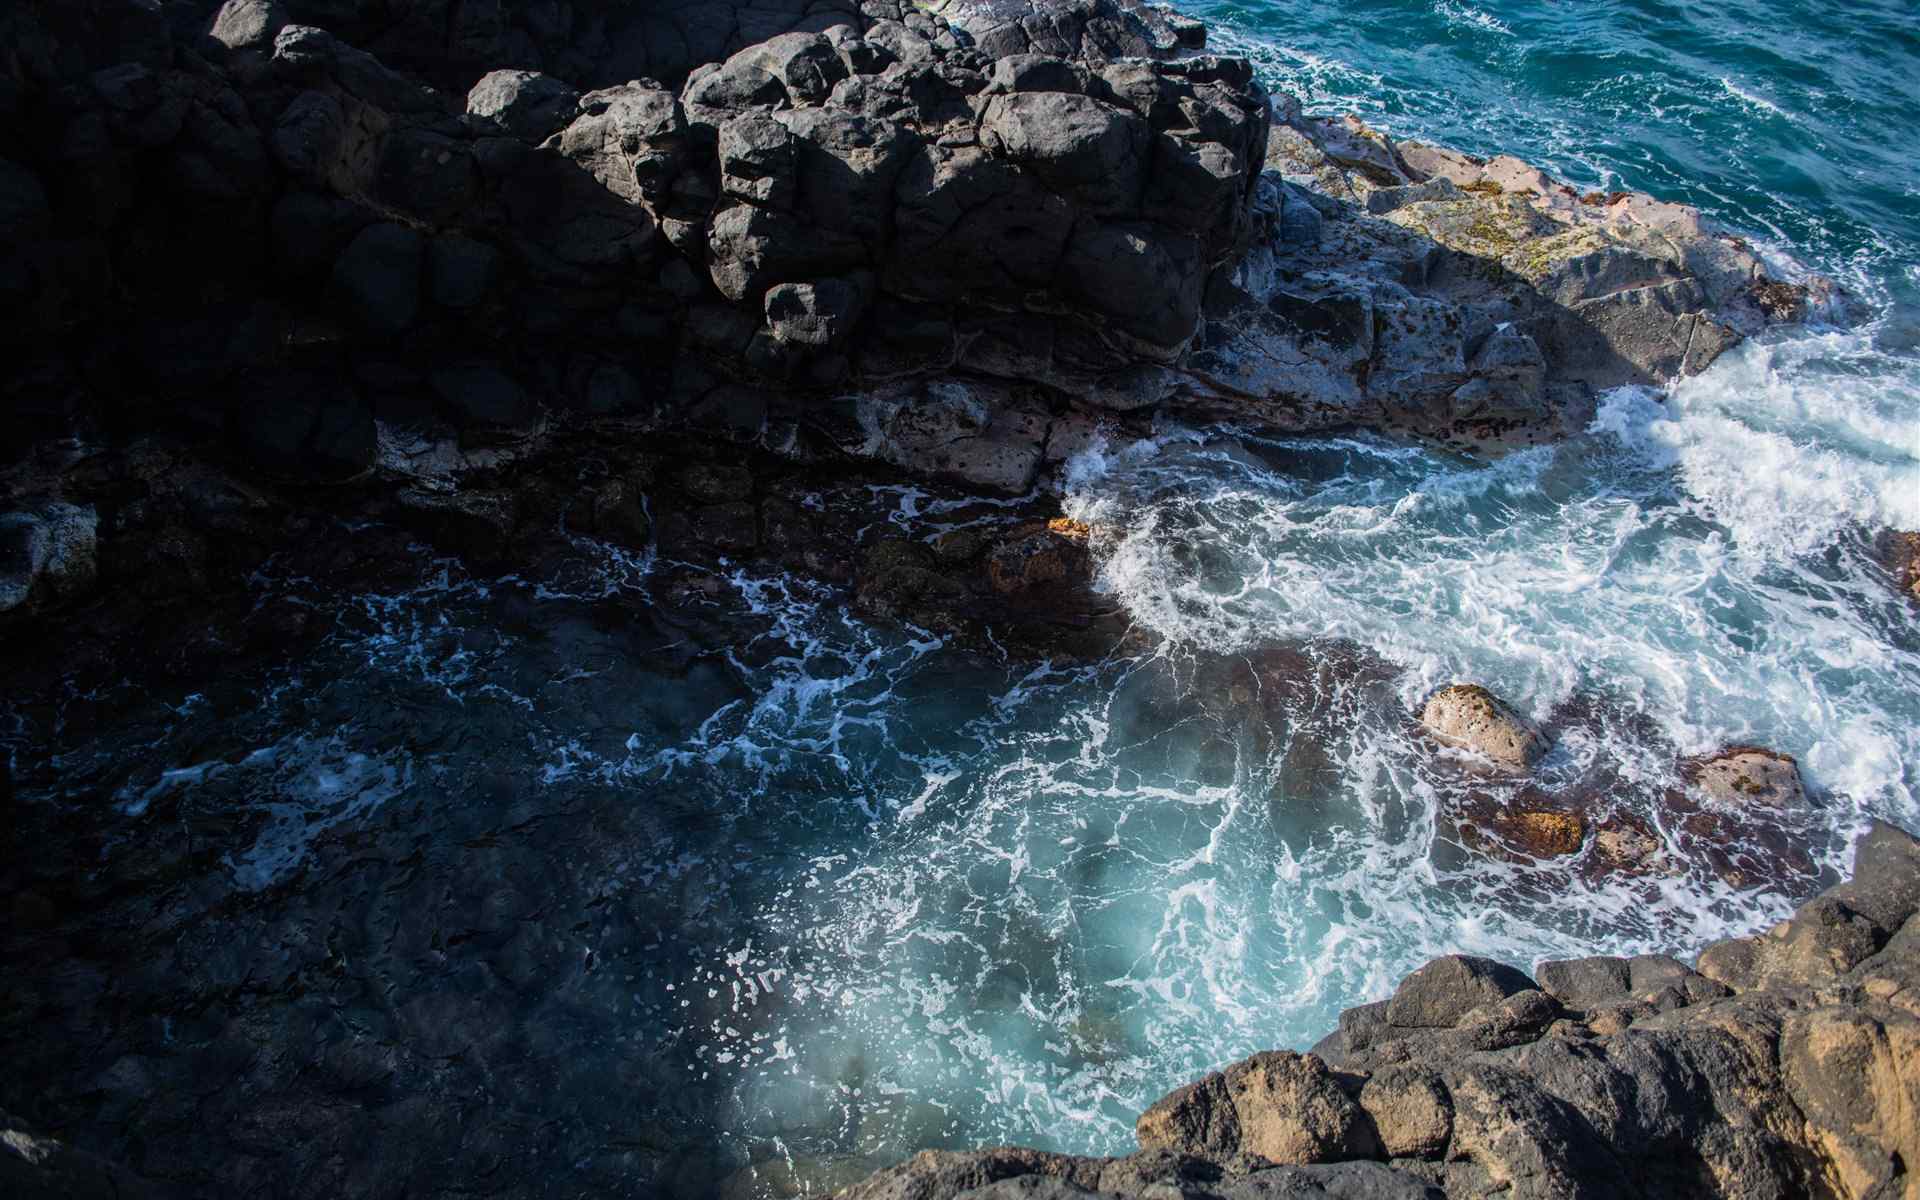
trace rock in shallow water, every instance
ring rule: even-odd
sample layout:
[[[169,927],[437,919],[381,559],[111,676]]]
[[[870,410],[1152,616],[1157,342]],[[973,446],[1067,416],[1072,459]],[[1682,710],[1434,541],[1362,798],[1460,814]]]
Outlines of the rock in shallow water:
[[[1456,683],[1437,692],[1424,706],[1420,721],[1429,733],[1444,743],[1478,753],[1505,770],[1520,771],[1531,767],[1547,750],[1547,741],[1525,718],[1483,686]]]
[[[1726,750],[1696,766],[1694,784],[1709,800],[1737,809],[1755,806],[1777,810],[1796,808],[1806,802],[1806,790],[1796,761],[1790,755],[1755,747],[1737,747]]]

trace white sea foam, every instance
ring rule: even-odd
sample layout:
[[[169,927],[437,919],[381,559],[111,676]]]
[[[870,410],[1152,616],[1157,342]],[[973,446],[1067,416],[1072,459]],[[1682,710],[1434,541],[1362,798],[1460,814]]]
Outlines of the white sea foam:
[[[1896,359],[1877,351],[1871,331],[1838,331],[1742,345],[1704,374],[1676,384],[1663,406],[1644,393],[1622,392],[1607,399],[1599,425],[1653,460],[1677,466],[1688,490],[1747,549],[1778,555],[1801,554],[1827,543],[1846,527],[1920,528],[1920,362]]]
[[[1507,24],[1491,14],[1457,0],[1437,0],[1433,7],[1435,12],[1450,25],[1491,33],[1506,37],[1513,37],[1513,31]]]
[[[1790,120],[1796,119],[1773,102],[1745,87],[1728,77],[1722,76],[1718,81],[1727,94],[1753,110]]]

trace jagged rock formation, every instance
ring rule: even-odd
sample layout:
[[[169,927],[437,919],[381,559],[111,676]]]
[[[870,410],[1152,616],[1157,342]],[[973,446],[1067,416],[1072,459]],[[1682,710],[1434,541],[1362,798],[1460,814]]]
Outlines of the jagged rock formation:
[[[1139,1118],[1140,1153],[1122,1159],[1087,1159],[1025,1151],[927,1152],[842,1193],[849,1200],[1006,1196],[1207,1197],[1305,1196],[1466,1198],[1753,1197],[1886,1198],[1919,1195],[1911,1168],[1920,1138],[1920,839],[1876,822],[1857,846],[1854,874],[1766,933],[1713,944],[1691,968],[1668,956],[1543,962],[1533,978],[1511,966],[1465,956],[1438,959],[1408,977],[1388,1000],[1350,1010],[1312,1053],[1262,1052],[1167,1095]]]
[[[159,1194],[143,1180],[114,1164],[74,1148],[59,1139],[38,1132],[9,1113],[0,1110],[0,1191],[15,1197],[57,1196],[71,1200],[134,1200]]]
[[[341,0],[25,0],[0,16],[0,216],[9,434],[3,460],[77,436],[87,447],[154,433],[233,460],[252,477],[365,485],[438,500],[574,431],[615,445],[674,429],[811,463],[860,457],[998,492],[1023,493],[1097,429],[1168,413],[1257,419],[1282,428],[1386,426],[1475,443],[1551,436],[1596,387],[1696,370],[1743,332],[1817,308],[1823,292],[1768,279],[1750,252],[1685,209],[1634,196],[1576,197],[1508,158],[1485,164],[1305,115],[1289,97],[1268,98],[1244,61],[1208,56],[1195,23],[1133,0],[956,0],[931,10],[884,1],[389,4]],[[45,457],[4,484],[22,522],[51,503],[95,508],[103,541],[142,522]]]

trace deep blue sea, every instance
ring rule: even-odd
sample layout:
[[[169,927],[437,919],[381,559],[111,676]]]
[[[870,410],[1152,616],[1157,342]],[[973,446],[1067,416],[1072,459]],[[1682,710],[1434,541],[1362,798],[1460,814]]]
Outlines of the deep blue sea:
[[[267,569],[262,604],[313,604],[329,632],[303,659],[209,685],[132,679],[118,686],[130,719],[110,728],[15,711],[5,733],[26,802],[115,805],[116,838],[148,837],[160,813],[234,811],[235,841],[203,889],[211,938],[271,941],[299,925],[299,898],[365,830],[403,829],[452,880],[494,870],[462,847],[506,845],[544,865],[511,882],[519,910],[592,914],[540,942],[565,961],[489,1011],[505,1045],[488,1069],[543,1062],[558,1010],[570,1039],[549,1104],[633,1143],[639,1122],[735,1162],[899,1156],[927,1146],[1003,1143],[1122,1153],[1142,1107],[1200,1072],[1265,1047],[1304,1047],[1433,954],[1460,950],[1512,960],[1690,948],[1776,920],[1792,898],[1716,868],[1672,818],[1685,756],[1756,742],[1797,756],[1815,802],[1776,831],[1806,856],[1792,887],[1845,868],[1847,839],[1870,814],[1920,827],[1920,625],[1879,564],[1876,533],[1920,526],[1920,22],[1910,1],[1481,0],[1195,1],[1182,5],[1315,111],[1354,111],[1395,134],[1528,158],[1579,187],[1637,189],[1698,204],[1795,270],[1825,271],[1862,296],[1873,315],[1860,328],[1800,330],[1743,347],[1669,395],[1612,393],[1585,434],[1485,465],[1375,438],[1277,439],[1239,428],[1176,429],[1074,462],[1061,503],[1094,525],[1103,587],[1160,640],[1159,649],[1086,667],[1037,667],[855,617],[840,591],[769,572],[727,568],[689,613],[655,605],[688,567],[579,540],[558,578],[493,577],[422,551],[416,574],[354,597]],[[1463,804],[1568,806],[1641,820],[1665,845],[1666,868],[1627,880],[1573,862],[1516,863],[1471,852],[1458,834]],[[1557,746],[1527,786],[1485,782],[1418,742],[1409,717],[1436,685],[1482,681],[1552,728]],[[864,494],[884,520],[928,537],[994,512],[910,488]],[[400,1042],[428,1034],[373,1006],[360,1017]],[[540,840],[579,828],[594,837],[562,850]]]

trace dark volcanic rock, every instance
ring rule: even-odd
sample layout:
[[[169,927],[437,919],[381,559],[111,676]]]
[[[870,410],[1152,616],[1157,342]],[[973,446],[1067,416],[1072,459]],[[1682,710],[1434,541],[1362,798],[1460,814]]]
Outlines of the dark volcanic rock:
[[[659,1],[590,6],[282,0],[146,5],[15,5],[0,28],[23,52],[0,69],[0,91],[49,132],[0,146],[1,291],[23,316],[0,333],[35,394],[16,405],[28,440],[110,426],[137,434],[235,433],[275,475],[337,480],[365,465],[363,421],[257,411],[260,380],[353,374],[376,424],[377,470],[438,489],[496,465],[503,431],[524,448],[567,425],[643,414],[667,427],[716,430],[782,455],[859,455],[1019,495],[1037,482],[1057,437],[1094,412],[1240,417],[1294,430],[1372,424],[1476,443],[1536,439],[1578,416],[1586,389],[1696,369],[1736,335],[1832,304],[1756,290],[1758,260],[1685,209],[1630,196],[1602,208],[1575,203],[1526,165],[1394,143],[1352,121],[1319,121],[1263,91],[1247,61],[1206,54],[1198,24],[1136,0],[970,0],[929,10],[882,0]],[[418,441],[421,399],[444,389],[392,382],[396,368],[424,377],[454,362],[510,375],[539,414],[440,398],[443,430]],[[851,403],[860,437],[833,413]]]
[[[0,613],[24,612],[78,598],[91,589],[97,575],[97,515],[93,510],[58,501],[51,501],[0,515]]]
[[[847,1194],[944,1200],[990,1183],[1012,1194],[1153,1196],[1180,1195],[1393,1195],[1568,1200],[1634,1195],[1729,1200],[1783,1196],[1881,1197],[1905,1194],[1905,1164],[1920,1146],[1920,1084],[1912,1068],[1920,1037],[1920,840],[1880,823],[1861,842],[1857,877],[1816,898],[1771,934],[1710,946],[1700,965],[1743,964],[1729,992],[1664,957],[1544,963],[1541,980],[1563,1000],[1589,1010],[1566,1017],[1518,971],[1477,959],[1443,958],[1409,977],[1390,1003],[1344,1013],[1337,1042],[1366,1042],[1392,1032],[1386,1013],[1427,1024],[1413,1033],[1414,1061],[1345,1061],[1336,1073],[1312,1055],[1261,1053],[1167,1095],[1139,1119],[1142,1153],[1126,1160],[1082,1159],[1009,1150],[924,1156],[874,1177]],[[1515,1036],[1490,1042],[1461,1038],[1469,1028],[1492,1028],[1498,1010]],[[1371,1171],[1337,1177],[1319,1172],[1365,1166]],[[1849,896],[1874,912],[1871,920],[1845,903]]]
[[[1451,956],[1434,960],[1403,981],[1392,997],[1383,1015],[1389,1025],[1404,1028],[1452,1028],[1472,1010],[1533,988],[1533,982],[1515,968],[1486,959],[1467,956]]]

